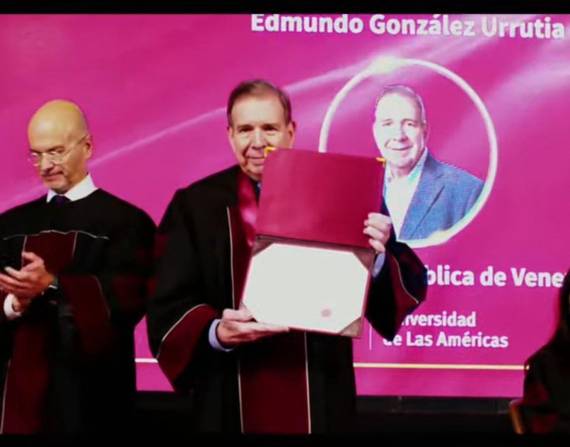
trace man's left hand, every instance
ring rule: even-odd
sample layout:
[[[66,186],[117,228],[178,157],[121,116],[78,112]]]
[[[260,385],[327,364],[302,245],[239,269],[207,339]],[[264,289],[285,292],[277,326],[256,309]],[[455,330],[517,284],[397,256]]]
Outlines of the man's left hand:
[[[386,252],[386,244],[390,236],[392,229],[392,222],[389,216],[378,213],[369,213],[367,218],[364,222],[364,228],[363,233],[370,236],[369,242],[370,244],[378,254]]]
[[[0,273],[0,288],[7,292],[15,295],[20,299],[29,300],[42,294],[49,286],[54,281],[55,277],[46,270],[45,264],[42,258],[31,252],[22,252],[22,259],[29,262],[24,267],[19,270],[9,267],[4,268],[6,273]]]

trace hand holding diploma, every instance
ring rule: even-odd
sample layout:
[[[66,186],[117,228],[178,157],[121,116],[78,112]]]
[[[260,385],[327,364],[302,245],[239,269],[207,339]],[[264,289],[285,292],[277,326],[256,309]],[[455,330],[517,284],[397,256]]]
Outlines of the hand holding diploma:
[[[370,236],[369,243],[374,249],[377,254],[385,253],[386,249],[385,247],[392,230],[392,222],[389,216],[378,213],[369,213],[368,217],[364,222],[364,227],[363,233]]]
[[[245,343],[255,342],[260,339],[270,336],[288,332],[288,327],[256,322],[247,308],[243,305],[238,309],[226,309],[223,311],[222,318],[216,332],[217,337],[220,343],[226,347],[233,347]]]

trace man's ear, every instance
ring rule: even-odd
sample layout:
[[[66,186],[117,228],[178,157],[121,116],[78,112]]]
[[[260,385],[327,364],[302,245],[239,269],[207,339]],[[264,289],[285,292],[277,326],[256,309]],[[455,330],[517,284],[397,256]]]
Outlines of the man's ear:
[[[233,151],[235,152],[235,147],[233,141],[233,139],[234,131],[232,126],[228,124],[226,129],[227,131],[227,135],[228,141]]]
[[[430,128],[427,122],[423,122],[422,129],[423,127],[423,134],[424,142],[427,142],[430,132]]]
[[[86,153],[87,159],[90,159],[93,153],[93,143],[92,136],[89,134],[86,135],[84,143],[86,146]]]
[[[378,149],[380,148],[380,144],[377,130],[376,121],[373,121],[372,124],[372,132],[374,140]]]
[[[292,120],[289,123],[287,126],[287,131],[289,135],[290,141],[290,146],[293,147],[294,145],[295,138],[296,134],[296,129],[297,127],[296,122]]]

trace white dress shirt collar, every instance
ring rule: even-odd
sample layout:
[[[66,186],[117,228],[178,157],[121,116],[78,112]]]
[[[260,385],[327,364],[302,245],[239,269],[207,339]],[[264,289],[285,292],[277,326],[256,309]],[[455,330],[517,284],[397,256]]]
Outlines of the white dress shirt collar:
[[[88,174],[85,178],[81,180],[78,184],[73,187],[64,194],[62,194],[70,200],[70,201],[74,201],[82,199],[86,197],[98,189],[95,185],[90,174]],[[49,202],[54,196],[58,195],[56,192],[50,189],[47,194],[47,202]]]

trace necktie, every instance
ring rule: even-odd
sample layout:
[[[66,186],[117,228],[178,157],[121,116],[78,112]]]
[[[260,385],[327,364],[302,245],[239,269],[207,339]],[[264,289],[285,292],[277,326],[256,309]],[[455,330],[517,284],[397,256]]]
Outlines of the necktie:
[[[254,190],[255,194],[256,203],[259,203],[259,199],[261,190],[261,183],[253,180],[251,180],[252,185],[254,186]]]
[[[70,199],[64,195],[57,194],[50,199],[50,203],[55,205],[57,206],[61,206],[66,203],[70,201]]]

